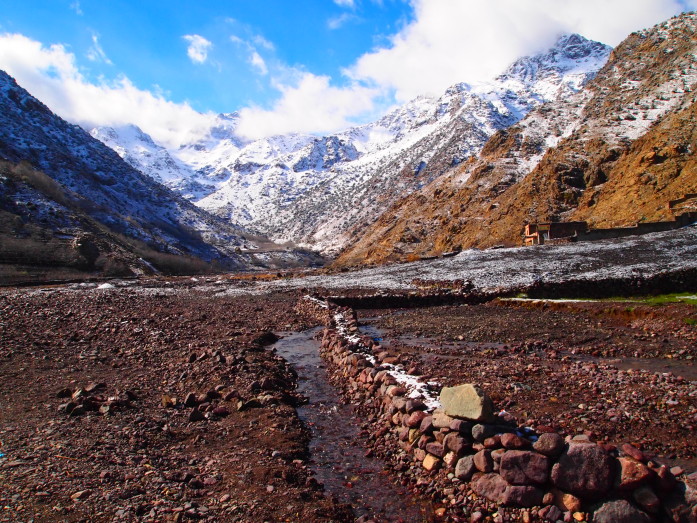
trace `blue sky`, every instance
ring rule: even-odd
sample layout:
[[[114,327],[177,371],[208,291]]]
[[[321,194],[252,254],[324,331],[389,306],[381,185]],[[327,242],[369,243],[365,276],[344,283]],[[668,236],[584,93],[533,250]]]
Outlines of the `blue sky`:
[[[203,131],[217,112],[241,111],[240,133],[251,138],[286,132],[326,133],[375,118],[389,108],[421,94],[437,95],[454,82],[486,80],[496,75],[517,57],[547,49],[561,32],[576,32],[614,46],[632,31],[647,27],[694,6],[697,0],[213,0],[201,1],[167,0],[4,0],[0,13],[0,66],[61,116],[86,126],[135,123],[166,145],[175,146]]]

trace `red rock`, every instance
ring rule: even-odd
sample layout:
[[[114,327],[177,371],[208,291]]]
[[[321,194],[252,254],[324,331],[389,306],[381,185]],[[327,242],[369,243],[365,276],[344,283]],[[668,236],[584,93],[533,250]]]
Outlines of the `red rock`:
[[[609,490],[612,484],[612,473],[610,456],[598,445],[585,443],[571,443],[552,469],[551,478],[554,485],[564,491],[570,492],[584,499],[593,499],[601,496]]]
[[[564,440],[559,434],[551,432],[540,434],[537,441],[533,444],[533,448],[535,451],[550,457],[557,457],[562,451],[564,447]]]
[[[422,421],[420,426],[419,428],[420,432],[424,433],[428,433],[433,431],[434,430],[433,421],[433,417],[431,416],[426,416]]]
[[[620,448],[623,453],[628,456],[636,460],[641,462],[645,462],[646,460],[644,453],[632,445],[625,442]]]
[[[497,503],[502,503],[503,501],[506,490],[509,486],[507,482],[499,475],[494,473],[489,473],[481,476],[472,484],[472,488],[477,494]]]
[[[435,442],[431,442],[426,445],[425,450],[429,453],[441,458],[445,455],[445,450],[444,446],[440,443]]]
[[[476,468],[480,471],[486,473],[492,472],[494,468],[494,464],[493,459],[491,455],[491,450],[485,449],[476,453],[473,458]]]
[[[416,410],[411,413],[406,419],[406,426],[410,428],[415,428],[420,427],[423,421],[427,416],[427,414],[420,410]]]
[[[453,432],[446,435],[444,441],[444,446],[448,449],[456,453],[461,455],[469,446],[466,440],[454,432]]]
[[[508,486],[504,492],[501,501],[504,505],[510,505],[520,507],[531,507],[541,505],[544,494],[544,492],[539,488],[531,486]]]
[[[502,446],[507,449],[523,449],[529,447],[529,442],[513,433],[505,433],[500,436],[500,441]]]
[[[632,458],[622,457],[617,459],[620,470],[615,482],[615,485],[622,490],[632,490],[647,482],[652,475],[651,471],[644,465],[640,462]]]
[[[550,463],[549,458],[540,454],[531,451],[509,450],[504,453],[501,459],[499,472],[504,479],[508,482],[515,485],[541,485],[547,482],[549,477]]]
[[[484,447],[490,449],[495,449],[500,447],[501,445],[501,437],[498,435],[496,435],[485,439],[483,443]]]
[[[593,515],[593,523],[649,523],[650,519],[647,514],[638,509],[625,500],[618,500],[604,503],[601,507],[596,510]]]

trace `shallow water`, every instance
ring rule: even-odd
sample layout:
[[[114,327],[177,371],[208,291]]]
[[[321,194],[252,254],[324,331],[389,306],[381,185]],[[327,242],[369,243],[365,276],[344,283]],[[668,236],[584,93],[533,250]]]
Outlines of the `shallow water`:
[[[329,381],[324,361],[319,356],[319,341],[313,338],[322,328],[317,328],[305,332],[289,334],[281,339],[273,346],[279,355],[292,364],[298,374],[298,392],[309,398],[309,403],[298,408],[299,417],[312,429],[312,439],[310,443],[311,467],[317,480],[324,485],[326,493],[353,506],[356,517],[369,516],[378,521],[393,522],[411,522],[430,521],[430,507],[425,504],[419,505],[411,497],[406,490],[392,483],[379,460],[365,457],[366,450],[358,439],[359,423],[349,405],[343,404],[338,391]]]

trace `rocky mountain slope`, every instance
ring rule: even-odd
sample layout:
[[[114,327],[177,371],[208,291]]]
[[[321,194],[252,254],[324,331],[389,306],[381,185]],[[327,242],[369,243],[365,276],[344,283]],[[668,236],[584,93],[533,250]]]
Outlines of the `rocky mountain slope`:
[[[524,223],[554,220],[586,220],[594,227],[618,226],[670,218],[666,202],[697,189],[697,172],[693,155],[697,145],[695,124],[697,71],[697,14],[687,13],[647,30],[634,33],[614,50],[608,62],[582,91],[535,109],[518,124],[494,134],[478,156],[454,168],[434,183],[396,203],[353,245],[340,256],[338,264],[375,263],[471,247],[488,247],[498,244],[519,245]]]
[[[515,123],[540,104],[577,92],[606,61],[611,48],[576,35],[563,36],[548,52],[518,60],[493,82],[474,85],[464,83],[453,86],[442,97],[420,97],[397,109],[375,122],[326,137],[291,134],[247,142],[235,135],[237,114],[220,115],[215,125],[204,139],[176,150],[166,151],[136,129],[94,129],[92,134],[112,147],[133,166],[179,191],[202,207],[233,222],[242,224],[279,240],[289,240],[314,246],[325,251],[335,251],[375,220],[386,206],[433,181],[446,170],[478,152],[489,137]]]
[[[174,192],[141,173],[122,160],[114,151],[92,137],[82,129],[61,119],[16,83],[9,75],[0,71],[0,157],[9,165],[25,162],[23,169],[14,179],[5,175],[1,176],[0,190],[4,211],[14,215],[7,205],[33,209],[32,213],[17,214],[20,220],[40,223],[57,235],[67,237],[80,233],[81,219],[75,219],[76,213],[90,218],[110,231],[142,242],[150,248],[174,254],[186,254],[209,260],[217,259],[231,267],[246,267],[246,263],[235,253],[235,249],[251,247],[241,236],[241,230],[198,208]]]

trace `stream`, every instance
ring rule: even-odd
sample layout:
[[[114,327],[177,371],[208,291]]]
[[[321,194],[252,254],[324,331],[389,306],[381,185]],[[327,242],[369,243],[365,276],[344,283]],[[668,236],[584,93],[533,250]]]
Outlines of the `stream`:
[[[366,457],[366,451],[359,439],[360,423],[355,417],[351,406],[343,403],[338,391],[329,381],[325,363],[319,355],[320,342],[314,338],[323,329],[320,327],[303,332],[288,334],[273,345],[279,355],[291,363],[298,374],[298,392],[309,399],[309,403],[298,408],[299,416],[312,432],[312,438],[310,443],[311,467],[317,480],[324,485],[326,493],[353,507],[356,518],[364,516],[383,522],[408,522],[431,521],[431,508],[425,504],[419,505],[407,490],[392,483],[380,460]]]

